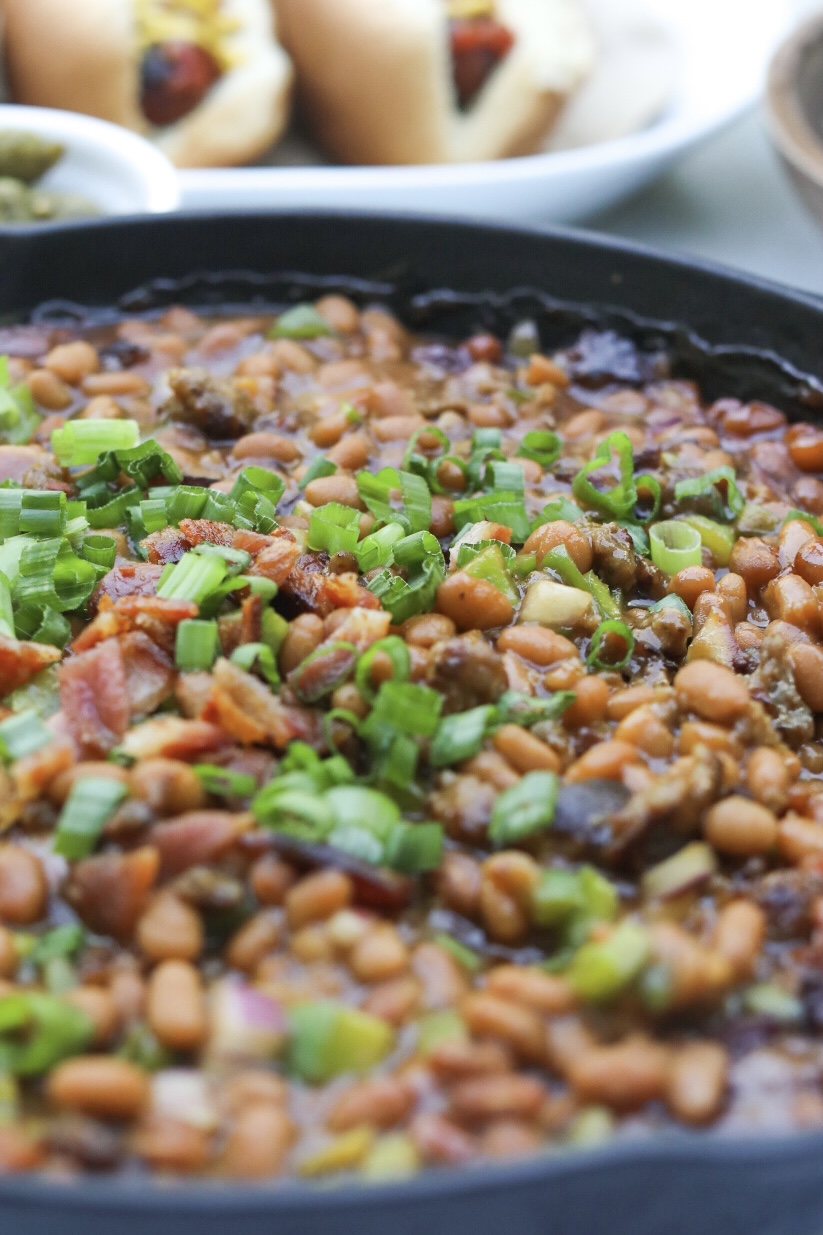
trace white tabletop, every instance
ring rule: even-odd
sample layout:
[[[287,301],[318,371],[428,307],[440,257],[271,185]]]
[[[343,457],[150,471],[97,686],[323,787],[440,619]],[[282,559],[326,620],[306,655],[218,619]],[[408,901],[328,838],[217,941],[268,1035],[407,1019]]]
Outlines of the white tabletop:
[[[667,251],[706,258],[806,290],[823,293],[823,232],[799,201],[769,142],[759,108],[688,157],[672,171],[626,203],[587,219],[586,227],[650,244]]]

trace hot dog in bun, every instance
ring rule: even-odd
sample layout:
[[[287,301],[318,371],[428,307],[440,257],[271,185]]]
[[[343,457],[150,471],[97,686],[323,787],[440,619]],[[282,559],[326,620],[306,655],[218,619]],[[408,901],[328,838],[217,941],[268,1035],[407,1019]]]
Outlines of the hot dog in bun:
[[[68,109],[98,116],[150,136],[178,166],[220,166],[247,162],[265,151],[280,134],[286,122],[292,77],[290,61],[276,40],[269,0],[3,0],[6,22],[6,64],[12,96],[18,102]]]
[[[295,62],[302,104],[311,132],[331,155],[346,162],[375,164],[461,162],[532,153],[542,145],[568,95],[586,75],[594,60],[593,39],[578,0],[274,0],[282,42]]]

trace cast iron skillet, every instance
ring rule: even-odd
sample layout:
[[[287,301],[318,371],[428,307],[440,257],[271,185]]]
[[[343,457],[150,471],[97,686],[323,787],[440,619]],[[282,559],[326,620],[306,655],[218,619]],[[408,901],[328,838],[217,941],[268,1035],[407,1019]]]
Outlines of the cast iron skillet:
[[[568,231],[538,232],[414,219],[275,214],[183,217],[41,228],[0,235],[0,319],[72,319],[81,305],[141,312],[172,302],[219,306],[276,303],[303,298],[314,288],[338,287],[366,300],[381,299],[415,326],[448,334],[489,326],[503,329],[527,315],[539,322],[544,348],[572,342],[583,327],[618,330],[651,352],[667,349],[678,374],[696,377],[708,394],[771,399],[795,416],[812,417],[823,410],[823,302],[706,267],[666,259],[641,249]],[[250,1186],[203,1183],[157,1184],[136,1178],[90,1179],[60,1183],[34,1178],[0,1180],[0,1233],[11,1235],[408,1235],[758,1235],[820,1235],[823,1231],[823,1133],[733,1141],[696,1133],[673,1133],[587,1152],[566,1152],[513,1165],[425,1175],[417,1181],[382,1187]]]

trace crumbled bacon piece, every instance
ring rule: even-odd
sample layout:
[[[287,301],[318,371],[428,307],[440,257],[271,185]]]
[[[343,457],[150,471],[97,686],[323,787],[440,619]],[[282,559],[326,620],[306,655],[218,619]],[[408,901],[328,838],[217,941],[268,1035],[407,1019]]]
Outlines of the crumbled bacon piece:
[[[0,634],[0,698],[21,687],[42,669],[60,660],[61,656],[60,649],[51,645],[17,640]]]

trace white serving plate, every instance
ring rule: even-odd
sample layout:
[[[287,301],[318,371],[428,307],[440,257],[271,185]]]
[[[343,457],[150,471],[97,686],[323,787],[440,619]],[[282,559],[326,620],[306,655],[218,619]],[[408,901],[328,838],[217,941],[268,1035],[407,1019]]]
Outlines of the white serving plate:
[[[332,207],[341,209],[406,211],[525,221],[570,222],[616,202],[653,179],[687,151],[733,120],[760,97],[769,56],[791,21],[797,0],[644,0],[650,18],[669,35],[677,54],[671,66],[677,80],[671,98],[658,118],[639,131],[575,149],[564,149],[520,159],[463,165],[411,167],[347,167],[312,164],[313,152],[289,139],[273,156],[281,164],[251,168],[182,171],[182,208],[206,211],[225,207],[268,208]]]

